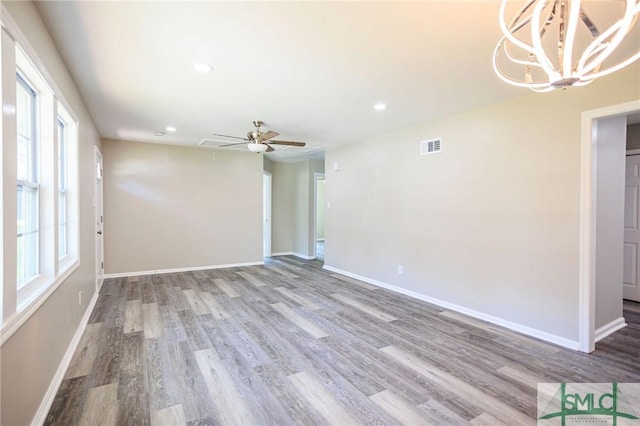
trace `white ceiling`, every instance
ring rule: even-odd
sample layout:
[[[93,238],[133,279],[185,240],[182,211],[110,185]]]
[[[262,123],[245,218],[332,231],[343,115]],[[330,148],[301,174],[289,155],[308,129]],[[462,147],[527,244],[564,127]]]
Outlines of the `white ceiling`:
[[[264,120],[268,128],[281,132],[279,139],[304,141],[312,148],[322,148],[364,139],[415,124],[531,92],[506,85],[495,76],[490,61],[499,36],[497,1],[359,2],[141,2],[46,1],[37,5],[85,100],[103,138],[197,146],[200,141],[216,133],[244,136],[252,127],[252,120]],[[194,62],[205,62],[215,67],[212,73],[202,74],[193,71]],[[177,126],[177,132],[159,138],[153,134],[169,125]],[[376,101],[388,104],[386,111],[373,111]],[[284,158],[296,149],[286,149],[279,154]]]

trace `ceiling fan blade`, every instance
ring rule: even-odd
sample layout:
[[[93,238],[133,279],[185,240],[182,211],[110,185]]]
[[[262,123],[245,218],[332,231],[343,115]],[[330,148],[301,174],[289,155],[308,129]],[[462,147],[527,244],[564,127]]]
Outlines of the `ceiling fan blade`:
[[[244,145],[250,142],[241,142],[239,143],[233,143],[217,146],[220,147],[226,147],[238,145]]]
[[[235,136],[226,135],[222,134],[218,134],[212,133],[211,135],[224,137],[228,138],[244,140],[245,141],[249,141],[249,139]]]
[[[278,133],[274,131],[268,131],[260,135],[261,140],[264,141],[271,139],[280,135]]]
[[[306,144],[303,142],[284,141],[280,141],[276,140],[275,141],[271,141],[269,142],[270,144],[283,145],[295,146],[300,147],[304,147]]]
[[[268,144],[265,143],[268,147],[266,151],[267,152],[271,152],[276,150]]]

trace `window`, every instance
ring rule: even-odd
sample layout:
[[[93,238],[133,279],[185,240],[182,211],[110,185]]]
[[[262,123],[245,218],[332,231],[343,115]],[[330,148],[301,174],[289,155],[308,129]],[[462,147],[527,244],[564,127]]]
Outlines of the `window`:
[[[16,112],[17,136],[17,285],[19,289],[39,275],[39,195],[38,170],[38,148],[36,127],[37,121],[37,99],[36,92],[21,75],[17,73]]]
[[[4,187],[16,188],[16,197],[4,197],[0,233],[6,237],[0,252],[0,347],[55,291],[80,265],[79,224],[79,123],[59,89],[20,31],[2,20],[0,57],[0,87],[16,88],[2,93],[4,115],[0,115],[3,151],[12,153],[12,158],[4,158],[0,175]],[[5,16],[2,8],[0,18]]]
[[[58,260],[64,259],[68,254],[68,239],[67,222],[68,218],[67,185],[67,166],[68,162],[67,153],[67,144],[66,125],[59,116],[57,123],[58,149]]]

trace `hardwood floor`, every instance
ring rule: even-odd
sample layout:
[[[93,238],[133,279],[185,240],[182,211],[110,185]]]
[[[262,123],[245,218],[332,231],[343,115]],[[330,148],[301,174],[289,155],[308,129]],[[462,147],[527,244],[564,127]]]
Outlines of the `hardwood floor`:
[[[569,351],[466,316],[320,269],[322,263],[281,256],[259,266],[106,280],[84,334],[46,420],[46,424],[59,425],[260,425],[455,424],[498,425],[535,424],[537,382],[640,382],[640,312],[624,310],[629,326],[599,343],[593,355]]]

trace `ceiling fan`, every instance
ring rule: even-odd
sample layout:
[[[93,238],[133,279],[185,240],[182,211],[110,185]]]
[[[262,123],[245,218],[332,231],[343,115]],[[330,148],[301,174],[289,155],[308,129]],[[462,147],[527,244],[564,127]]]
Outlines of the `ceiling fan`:
[[[279,133],[270,130],[266,132],[261,132],[261,127],[265,122],[259,120],[253,121],[255,127],[255,130],[248,132],[246,138],[242,137],[233,136],[214,133],[211,135],[243,140],[243,142],[224,144],[219,147],[225,147],[246,144],[248,149],[253,152],[257,153],[274,151],[274,148],[270,145],[284,145],[300,147],[304,147],[306,143],[300,142],[273,140],[271,139],[280,135]]]

